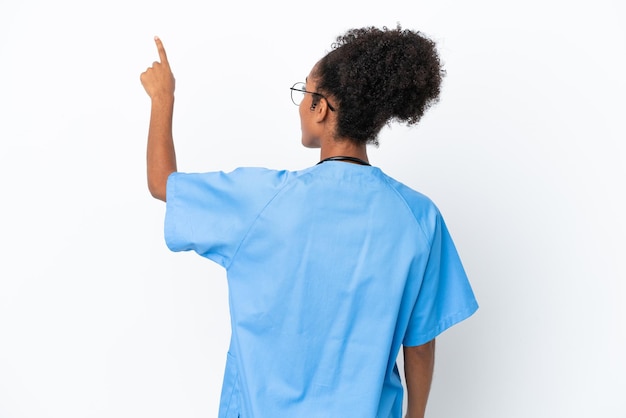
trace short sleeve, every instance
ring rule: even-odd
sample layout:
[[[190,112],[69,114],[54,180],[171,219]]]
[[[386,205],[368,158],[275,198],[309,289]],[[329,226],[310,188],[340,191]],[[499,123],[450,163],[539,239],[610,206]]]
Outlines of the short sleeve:
[[[200,173],[173,173],[169,176],[167,184],[165,225],[165,242],[171,251],[186,251],[191,250],[218,263],[224,267],[228,267],[239,245],[252,224],[262,210],[278,192],[288,177],[288,172],[270,170],[259,168],[240,168],[228,173],[222,172]]]
[[[472,315],[479,307],[454,244],[442,217],[438,213],[432,239],[430,252],[417,298],[411,314],[403,342],[404,346],[415,346],[423,344],[431,340],[450,327]]]

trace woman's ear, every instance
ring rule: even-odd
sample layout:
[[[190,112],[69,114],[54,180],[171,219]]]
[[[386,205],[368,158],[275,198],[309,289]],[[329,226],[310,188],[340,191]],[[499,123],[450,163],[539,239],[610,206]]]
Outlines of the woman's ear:
[[[329,109],[326,101],[323,99],[316,103],[312,103],[310,107],[310,111],[314,112],[314,118],[316,122],[320,123],[326,121],[328,115]]]

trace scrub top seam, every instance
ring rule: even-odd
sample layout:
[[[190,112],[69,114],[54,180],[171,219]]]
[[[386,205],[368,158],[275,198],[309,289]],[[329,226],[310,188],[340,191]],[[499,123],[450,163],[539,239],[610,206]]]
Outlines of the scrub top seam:
[[[236,250],[234,251],[229,263],[224,266],[227,271],[234,262],[244,242],[257,222],[259,218],[271,204],[276,197],[280,194],[297,179],[309,173],[307,172],[299,174],[297,172],[289,172],[289,174],[296,174],[293,176],[287,175],[282,186],[269,198],[267,202],[258,212],[243,235],[237,246]]]
[[[418,220],[410,205],[395,186],[391,183],[386,175],[381,173],[384,181],[387,185],[395,194],[401,201],[410,214],[410,218],[414,221],[424,238],[428,244],[429,248],[432,247],[433,238],[428,235]],[[437,214],[437,218],[439,218],[439,212],[440,211],[436,210]]]

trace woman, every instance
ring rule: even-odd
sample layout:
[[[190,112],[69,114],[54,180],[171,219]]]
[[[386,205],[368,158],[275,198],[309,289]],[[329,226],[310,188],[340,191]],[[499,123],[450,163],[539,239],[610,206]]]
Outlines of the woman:
[[[416,31],[370,27],[352,30],[337,39],[332,51],[315,64],[305,82],[292,86],[292,98],[299,106],[303,146],[320,148],[320,163],[299,171],[282,171],[244,167],[229,173],[217,172],[190,174],[177,172],[172,133],[174,80],[161,40],[155,38],[160,60],[140,76],[152,103],[147,152],[149,190],[155,198],[166,201],[165,239],[172,251],[192,250],[222,265],[227,270],[232,331],[219,412],[219,417],[401,417],[403,390],[395,359],[403,346],[409,417],[423,417],[433,372],[435,336],[474,313],[478,306],[446,226],[436,206],[426,197],[384,174],[368,162],[366,146],[376,142],[382,126],[393,121],[415,124],[438,97],[443,72],[433,42]]]

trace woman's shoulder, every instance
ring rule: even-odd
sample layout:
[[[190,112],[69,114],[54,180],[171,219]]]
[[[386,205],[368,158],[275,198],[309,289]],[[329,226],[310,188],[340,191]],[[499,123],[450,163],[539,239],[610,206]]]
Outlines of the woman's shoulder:
[[[423,229],[430,229],[436,224],[438,219],[441,215],[439,209],[432,199],[423,193],[392,177],[387,175],[381,171],[381,175],[384,180],[390,189],[395,193],[399,200],[403,203]]]
[[[437,209],[435,204],[431,198],[423,193],[390,176],[381,171],[380,174],[386,183],[402,198],[411,206],[417,205],[418,206],[428,207],[436,210]]]

